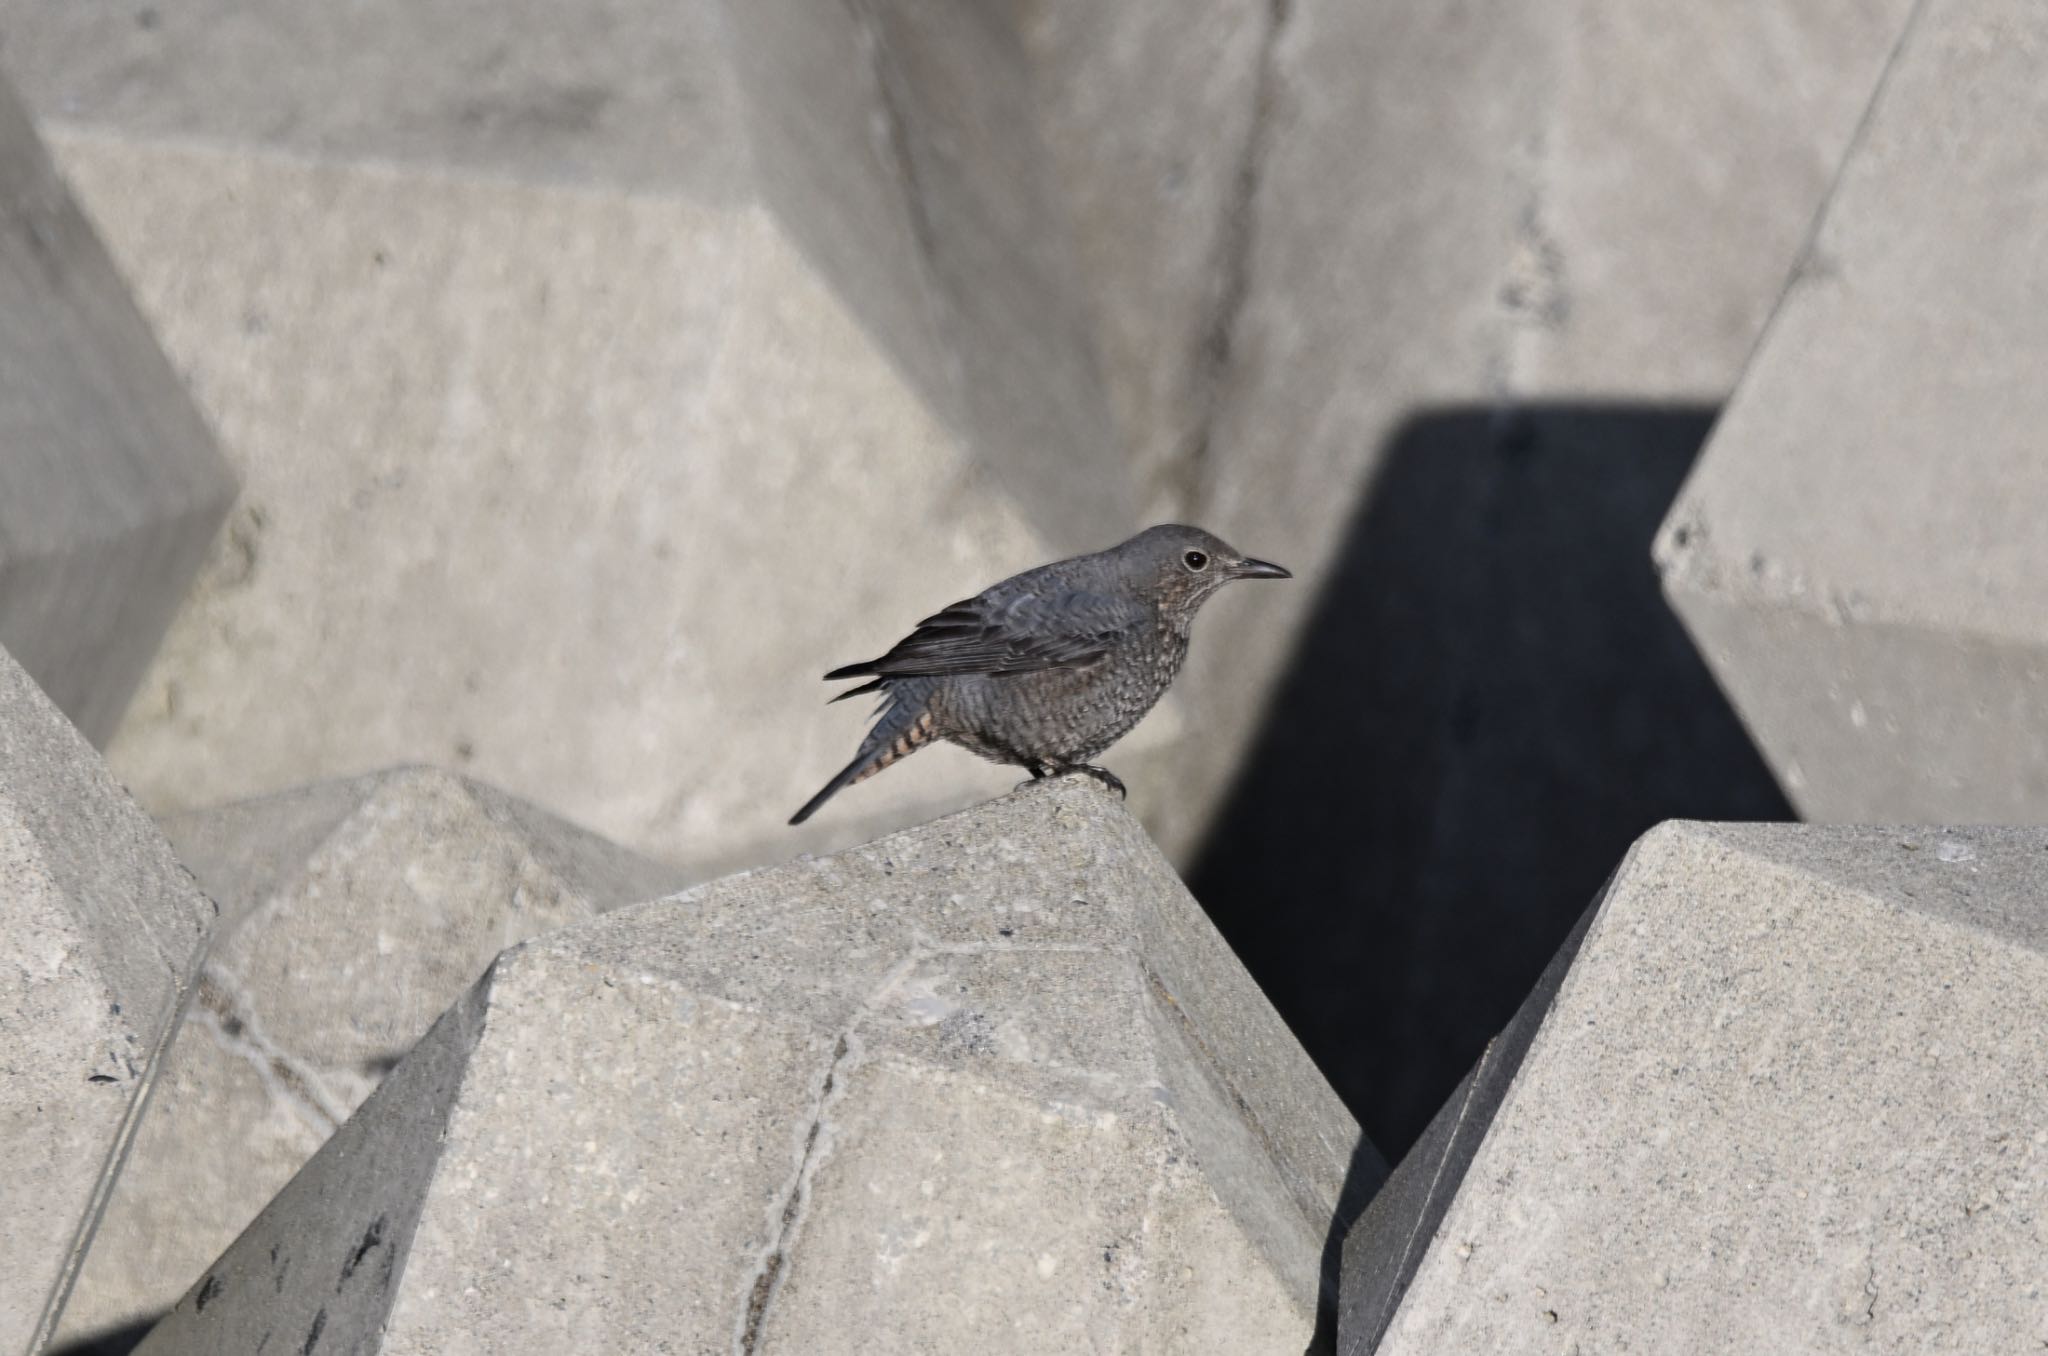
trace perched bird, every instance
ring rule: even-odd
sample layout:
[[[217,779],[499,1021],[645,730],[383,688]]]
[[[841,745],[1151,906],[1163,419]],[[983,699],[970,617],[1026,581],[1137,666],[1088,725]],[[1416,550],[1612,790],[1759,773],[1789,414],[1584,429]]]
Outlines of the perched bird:
[[[1027,768],[1034,779],[1083,771],[1123,794],[1124,785],[1115,775],[1088,762],[1130,730],[1162,697],[1183,662],[1195,613],[1216,590],[1231,580],[1292,577],[1283,567],[1245,556],[1210,533],[1188,525],[1158,525],[1102,552],[1068,558],[1015,575],[922,621],[914,632],[879,658],[834,669],[824,679],[872,678],[830,700],[879,691],[882,703],[856,757],[788,821],[800,825],[829,798],[935,740],[948,740],[984,758]]]

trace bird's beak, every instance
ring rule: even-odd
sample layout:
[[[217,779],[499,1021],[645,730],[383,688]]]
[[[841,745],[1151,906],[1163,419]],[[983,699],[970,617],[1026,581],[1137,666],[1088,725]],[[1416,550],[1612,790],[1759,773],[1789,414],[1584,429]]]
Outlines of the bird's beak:
[[[1235,577],[1261,579],[1285,579],[1293,577],[1290,571],[1283,566],[1262,560],[1247,558],[1238,564],[1233,571]]]

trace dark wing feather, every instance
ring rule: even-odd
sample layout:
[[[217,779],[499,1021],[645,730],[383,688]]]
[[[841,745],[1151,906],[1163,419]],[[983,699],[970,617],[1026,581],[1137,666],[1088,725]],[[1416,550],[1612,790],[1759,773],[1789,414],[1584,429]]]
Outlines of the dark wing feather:
[[[827,680],[873,675],[885,678],[966,674],[1012,674],[1062,667],[1081,667],[1099,660],[1124,638],[1134,635],[1150,620],[1150,610],[1135,600],[1073,590],[1021,592],[1001,599],[984,595],[956,603],[919,623],[917,629],[881,658],[839,668],[826,675]]]

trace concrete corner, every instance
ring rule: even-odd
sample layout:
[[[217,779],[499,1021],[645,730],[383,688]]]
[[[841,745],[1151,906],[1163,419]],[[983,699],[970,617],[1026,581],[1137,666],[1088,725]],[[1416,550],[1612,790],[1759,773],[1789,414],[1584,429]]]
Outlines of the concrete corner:
[[[1225,331],[1229,356],[1203,458],[1188,468],[1191,510],[1238,542],[1270,551],[1332,595],[1389,585],[1360,567],[1367,518],[1415,427],[1443,414],[1478,414],[1475,498],[1487,513],[1524,461],[1598,454],[1604,502],[1668,492],[1661,450],[1575,437],[1568,416],[1613,411],[1714,407],[1727,397],[1775,304],[1910,7],[1910,0],[1785,7],[1753,0],[1707,7],[1670,0],[1468,10],[1293,0],[1270,47],[1269,114],[1247,166],[1252,191],[1239,271],[1246,283]],[[1236,713],[1258,709],[1316,605],[1314,590],[1298,590],[1214,624],[1181,683],[1205,739],[1186,743],[1176,769],[1193,822],[1175,805],[1152,823],[1171,853],[1192,840],[1259,733]],[[1526,410],[1557,410],[1528,459]],[[1438,613],[1413,624],[1457,630],[1470,619]],[[1366,638],[1344,664],[1367,669],[1377,658]],[[1425,516],[1459,511],[1455,501],[1402,507]]]
[[[464,993],[503,947],[623,904],[667,894],[681,883],[679,875],[480,785],[438,770],[412,767],[177,817],[165,825],[171,840],[227,913],[201,976],[192,1012],[167,1055],[150,1117],[138,1135],[63,1318],[60,1337],[80,1340],[166,1310],[363,1102],[442,1011]]]
[[[1670,824],[1641,839],[1536,998],[1363,1218],[1346,1247],[1341,1349],[1347,1356],[1617,1349],[1623,1345],[1662,1352],[2024,1349],[2048,1330],[2048,1300],[2039,1269],[2048,1212],[2048,999],[2048,829],[1945,830]]]
[[[507,952],[149,1336],[148,1354],[253,1348],[267,1336],[383,1352],[679,1348],[774,1352],[1126,1348],[1298,1352],[1313,1325],[1319,1255],[1359,1138],[1353,1123],[1132,818],[1093,784],[1067,778],[836,856],[743,875],[555,933]],[[1382,1171],[1367,1147],[1359,1171]]]
[[[19,665],[0,650],[0,1194],[0,1352],[39,1352],[49,1339],[162,1066],[161,1057],[189,997],[215,914],[151,823],[110,778],[96,754]]]
[[[104,745],[125,711],[236,493],[236,479],[216,451],[211,434],[131,299],[126,284],[59,176],[11,87],[0,76],[0,642],[92,742]]]
[[[198,3],[136,12],[0,0],[0,32],[58,162],[247,484],[109,748],[110,762],[150,812],[163,816],[401,763],[446,765],[542,805],[623,844],[715,875],[792,849],[821,851],[1007,788],[1016,778],[955,751],[932,752],[833,816],[791,832],[787,815],[852,753],[862,712],[849,703],[822,717],[822,671],[887,646],[899,625],[1055,554],[787,232],[751,166],[714,6],[607,0],[573,13],[534,0],[488,5]],[[887,243],[849,228],[861,253]],[[506,30],[545,36],[508,50]]]
[[[1920,7],[1794,278],[1694,474],[1665,522],[1655,552],[1665,590],[1800,812],[1810,819],[1853,822],[2033,822],[2048,817],[2048,541],[2039,529],[2048,478],[2040,431],[2048,421],[2048,388],[2034,378],[2048,360],[2048,282],[2035,215],[2048,92],[2038,70],[2048,13],[2021,0],[1931,0]]]

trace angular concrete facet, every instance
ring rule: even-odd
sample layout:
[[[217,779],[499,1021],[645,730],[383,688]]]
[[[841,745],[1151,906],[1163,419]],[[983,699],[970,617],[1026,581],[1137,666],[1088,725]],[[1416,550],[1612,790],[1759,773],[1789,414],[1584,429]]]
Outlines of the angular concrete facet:
[[[1520,406],[1569,402],[1713,405],[1727,397],[1785,281],[1910,7],[1910,0],[1695,5],[1672,0],[1496,7],[1358,5],[1350,0],[1294,0],[1272,46],[1269,109],[1253,158],[1249,230],[1208,456],[1192,469],[1188,513],[1332,588],[1385,588],[1382,578],[1337,577],[1360,511],[1406,428],[1436,412],[1492,408],[1502,442],[1516,437]],[[1314,600],[1313,590],[1279,590],[1262,605],[1215,618],[1180,684],[1207,739],[1183,745],[1180,798],[1149,822],[1172,852],[1204,827],[1178,821],[1184,806],[1199,814],[1243,763],[1247,723]],[[1623,451],[1606,474],[1616,484],[1659,484],[1659,462],[1632,463]]]
[[[159,1087],[66,1311],[60,1337],[81,1339],[168,1309],[368,1096],[443,1009],[465,992],[500,950],[527,937],[673,890],[678,875],[491,790],[437,770],[406,769],[173,818],[165,831],[226,913],[188,1019],[166,1058]]]
[[[530,1350],[1005,1351],[1164,1349],[1299,1352],[1313,1322],[1319,1253],[1358,1141],[1356,1127],[1132,819],[1093,784],[1070,778],[834,857],[748,874],[547,936],[507,952],[153,1332],[144,1353],[254,1349],[267,1333],[291,1350],[317,1330],[338,1349],[408,1353]],[[1353,1171],[1376,1179],[1383,1169],[1367,1147]]]
[[[102,745],[113,732],[233,499],[237,485],[197,410],[131,300],[127,286],[63,184],[12,90],[0,78],[0,642],[93,742]]]
[[[851,753],[863,712],[848,704],[823,715],[822,671],[885,646],[913,618],[1052,554],[995,494],[759,206],[496,180],[379,165],[311,164],[246,149],[160,144],[67,126],[53,141],[243,467],[248,487],[109,753],[124,779],[161,814],[398,763],[433,761],[492,782],[641,851],[726,870],[794,849],[819,848],[1017,780],[953,750],[925,754],[912,775],[880,779],[798,833],[783,822]]]
[[[1230,295],[1229,252],[1242,229],[1243,158],[1255,117],[1263,45],[1273,21],[1266,0],[1209,0],[1105,6],[1062,0],[1016,5],[863,3],[823,7],[798,0],[729,0],[726,9],[735,73],[768,203],[921,389],[1061,550],[1099,549],[1173,502],[1173,463],[1189,455],[1209,409],[1215,325]]]
[[[619,185],[714,198],[744,191],[745,155],[715,35],[718,14],[711,3],[651,7],[638,0],[582,0],[571,17],[549,0],[439,0],[425,8],[405,0],[353,0],[345,5],[195,0],[137,11],[0,0],[0,50],[27,101],[45,117],[112,129],[145,141],[242,145],[255,138],[289,156],[429,166],[545,182]],[[546,41],[507,44],[513,34],[546,34]]]
[[[796,833],[783,822],[851,754],[862,712],[793,714],[827,694],[817,674],[883,647],[913,618],[1055,554],[788,236],[750,165],[716,6],[601,0],[570,15],[543,5],[201,5],[163,13],[0,0],[0,32],[60,162],[248,485],[110,749],[114,767],[153,813],[174,813],[408,762],[456,767],[639,850],[721,872],[794,849],[823,850],[1009,787],[1017,777],[952,750],[925,754],[913,775],[878,780]],[[846,222],[851,250],[879,258],[901,224]],[[507,47],[506,31],[547,35]]]
[[[19,666],[0,650],[0,1278],[0,1352],[38,1351],[47,1340],[161,1068],[161,1057],[191,990],[215,914],[155,828],[112,780],[91,748]]]
[[[2038,224],[2048,204],[2039,130],[2048,109],[2039,53],[2048,42],[2048,11],[2020,0],[1928,0],[1905,40],[1797,275],[1657,543],[1665,589],[1802,814],[1821,821],[2032,822],[2048,817],[2048,538],[2040,530],[2048,483],[2041,431],[2048,419],[2048,276]]]
[[[1537,997],[1361,1220],[1346,1242],[1340,1351],[1346,1356],[1415,1356],[1439,1352],[2024,1351],[2048,1337],[2048,1042],[2048,828],[1895,829],[1672,824],[1642,838],[1595,909],[1561,979]]]

